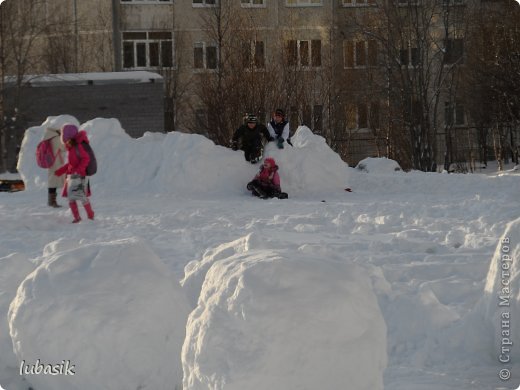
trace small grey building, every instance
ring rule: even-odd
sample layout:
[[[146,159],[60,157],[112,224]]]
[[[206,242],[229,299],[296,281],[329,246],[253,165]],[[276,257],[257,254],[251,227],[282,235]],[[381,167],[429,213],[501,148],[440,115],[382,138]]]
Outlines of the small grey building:
[[[162,76],[156,73],[145,71],[86,73],[27,76],[26,81],[21,89],[20,106],[16,107],[24,126],[29,127],[39,125],[49,116],[68,114],[72,115],[78,119],[80,123],[96,118],[118,118],[126,132],[133,137],[141,137],[146,131],[157,132],[164,132],[164,84]],[[9,92],[10,88],[6,88],[7,100],[12,102],[12,96]]]
[[[5,105],[8,110],[6,124],[9,128],[6,141],[7,151],[7,169],[13,172],[16,165],[17,154],[25,129],[42,124],[47,117],[68,114],[77,118],[80,123],[96,118],[115,118],[119,120],[124,130],[132,137],[140,137],[146,132],[164,132],[164,82],[161,75],[147,71],[130,71],[124,72],[89,73],[42,75],[25,76],[22,87],[18,89],[11,78],[6,78],[3,89]]]

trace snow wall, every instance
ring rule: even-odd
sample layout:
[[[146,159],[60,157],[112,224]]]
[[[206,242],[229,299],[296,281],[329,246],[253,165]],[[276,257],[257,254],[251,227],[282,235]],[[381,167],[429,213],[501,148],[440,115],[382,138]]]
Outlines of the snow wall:
[[[243,152],[216,145],[204,136],[174,132],[165,134],[157,133],[147,133],[139,139],[132,138],[125,133],[117,119],[105,119],[97,118],[80,126],[86,131],[97,158],[98,171],[91,181],[95,193],[112,193],[127,189],[132,190],[173,193],[194,196],[236,195],[246,192],[245,185],[257,174],[260,164],[253,165],[245,161]],[[348,180],[349,167],[337,154],[330,149],[323,138],[313,134],[307,127],[300,127],[293,138],[293,147],[288,145],[281,151],[272,143],[267,144],[264,155],[274,157],[278,164],[283,189],[292,196],[343,191]],[[50,117],[40,126],[29,128],[26,132],[21,147],[18,169],[29,191],[46,188],[47,171],[36,166],[35,151],[46,126],[67,122],[78,122],[66,114],[58,117]]]
[[[126,133],[117,119],[96,118],[79,126],[86,131],[97,156],[98,172],[90,181],[95,195],[118,194],[122,191],[141,193],[169,193],[197,198],[242,196],[246,191],[245,186],[259,170],[259,164],[253,165],[245,161],[243,152],[216,145],[204,136],[177,132],[167,133],[147,133],[139,139],[132,138]],[[441,196],[460,193],[467,194],[468,188],[479,188],[481,192],[507,191],[518,187],[516,179],[508,176],[489,177],[488,188],[481,186],[482,175],[454,175],[418,172],[402,172],[395,161],[384,158],[369,158],[360,162],[357,169],[351,168],[328,146],[324,138],[314,134],[306,126],[300,126],[292,138],[293,147],[287,144],[281,151],[271,142],[266,145],[264,156],[274,157],[279,166],[282,188],[292,199],[344,197],[346,186],[360,192],[400,193],[405,192]],[[26,131],[19,156],[18,170],[29,191],[46,189],[47,171],[36,166],[35,151],[46,126],[58,127],[67,122],[78,124],[77,120],[68,114],[48,118],[41,126],[31,127]]]

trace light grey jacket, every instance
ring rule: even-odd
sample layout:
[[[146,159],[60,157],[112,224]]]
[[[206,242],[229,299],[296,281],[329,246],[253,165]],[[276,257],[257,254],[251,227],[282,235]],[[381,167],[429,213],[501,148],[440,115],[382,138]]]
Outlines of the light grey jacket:
[[[51,128],[46,128],[42,140],[51,139],[51,143],[53,152],[56,156],[55,162],[48,170],[48,188],[56,188],[63,187],[64,183],[64,176],[58,177],[54,175],[54,172],[65,163],[65,147],[62,143],[60,137],[60,130]]]

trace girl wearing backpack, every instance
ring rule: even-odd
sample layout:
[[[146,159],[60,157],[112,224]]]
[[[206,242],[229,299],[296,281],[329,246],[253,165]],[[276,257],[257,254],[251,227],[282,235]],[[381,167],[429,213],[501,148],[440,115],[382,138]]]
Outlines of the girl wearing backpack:
[[[68,198],[70,208],[74,218],[73,223],[79,223],[81,219],[78,208],[77,201],[81,201],[86,211],[88,218],[94,220],[94,213],[88,197],[90,196],[90,187],[86,178],[86,170],[90,160],[89,155],[82,146],[82,142],[89,143],[86,132],[77,130],[79,129],[73,124],[65,124],[62,128],[61,139],[67,150],[68,162],[55,172],[56,176],[60,176],[66,173],[67,177],[65,185],[63,189],[62,195]]]
[[[57,202],[57,187],[63,187],[64,183],[64,178],[55,175],[56,170],[64,163],[64,157],[65,149],[60,139],[60,130],[48,127],[45,130],[42,141],[50,140],[51,147],[54,160],[53,164],[48,169],[48,206],[56,208],[61,207]]]

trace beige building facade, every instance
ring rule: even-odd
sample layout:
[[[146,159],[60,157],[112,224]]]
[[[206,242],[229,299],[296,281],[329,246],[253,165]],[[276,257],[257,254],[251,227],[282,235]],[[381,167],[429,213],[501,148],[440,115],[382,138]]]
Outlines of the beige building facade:
[[[285,109],[293,132],[298,125],[305,125],[326,138],[328,143],[351,165],[368,156],[386,156],[397,159],[407,168],[431,170],[439,166],[473,157],[449,149],[453,143],[461,150],[475,147],[468,134],[474,126],[462,88],[469,64],[468,42],[470,10],[486,0],[397,0],[392,3],[369,0],[73,0],[34,0],[43,6],[48,33],[39,46],[46,61],[32,68],[43,73],[149,70],[162,74],[165,85],[165,129],[201,133],[224,146],[246,112],[253,113],[266,122],[275,108]]]

